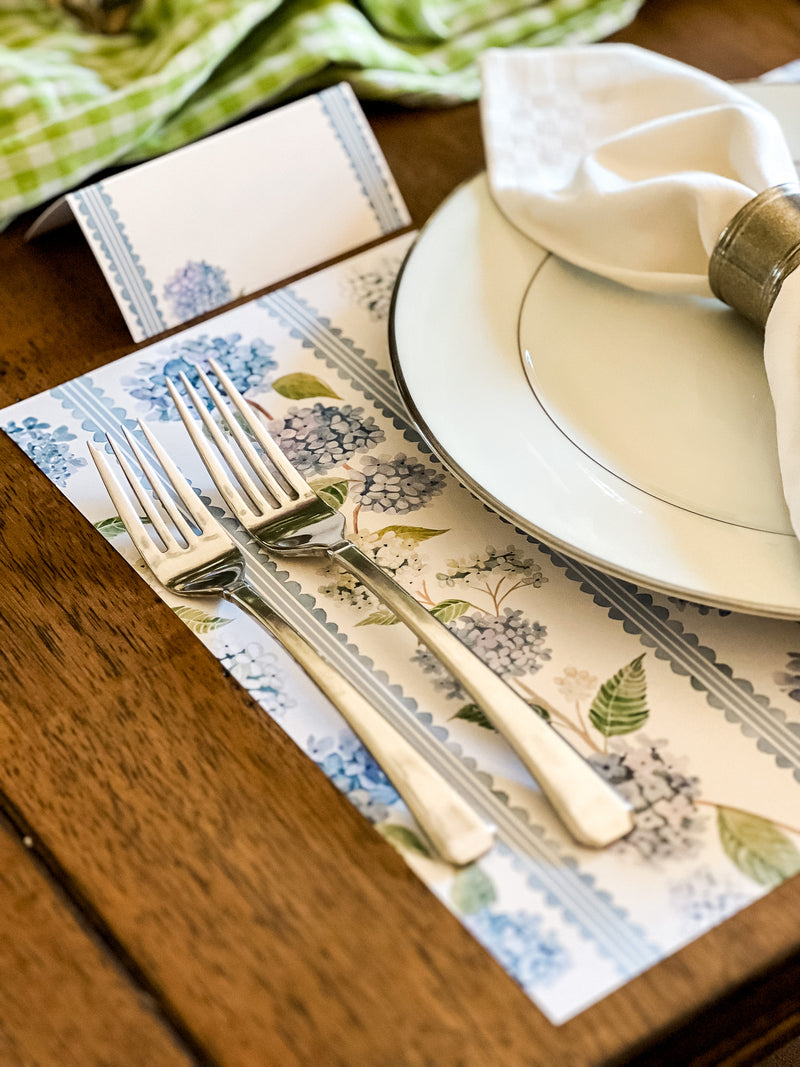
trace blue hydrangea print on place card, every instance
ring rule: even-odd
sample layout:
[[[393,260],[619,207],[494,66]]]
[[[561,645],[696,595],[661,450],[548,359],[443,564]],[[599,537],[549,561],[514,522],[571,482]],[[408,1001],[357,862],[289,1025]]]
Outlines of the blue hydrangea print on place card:
[[[400,852],[419,875],[554,1022],[562,1022],[800,870],[800,655],[792,623],[712,611],[636,588],[550,550],[487,510],[450,476],[420,438],[399,396],[390,369],[386,328],[391,286],[411,237],[404,236],[214,318],[3,412],[2,427],[133,564],[140,566],[86,457],[85,442],[109,432],[125,448],[119,425],[147,421],[243,549],[253,582],[498,828],[498,845],[479,863],[457,872],[436,859],[383,773],[325,700],[262,631],[227,605],[198,605],[160,591],[163,598],[312,760]],[[165,382],[182,371],[193,381],[210,356],[219,360],[297,466],[326,500],[342,511],[353,539],[511,684],[631,801],[637,826],[629,838],[599,853],[575,846],[519,763],[482,713],[397,620],[349,576],[324,560],[273,559],[242,535],[221,504],[170,405]]]
[[[168,278],[163,290],[164,301],[169,306],[176,321],[185,322],[215,309],[229,302],[234,297],[224,269],[201,261],[189,260]]]
[[[399,803],[399,798],[395,790],[371,755],[350,731],[342,731],[336,739],[330,737],[318,738],[309,736],[305,750],[331,780],[371,822],[380,822],[385,820],[391,808]]]
[[[230,304],[233,300],[292,278],[409,225],[410,217],[378,143],[349,84],[342,82],[220,131],[197,142],[74,191],[63,197],[83,232],[135,341],[142,341]],[[39,232],[49,225],[46,211]]]

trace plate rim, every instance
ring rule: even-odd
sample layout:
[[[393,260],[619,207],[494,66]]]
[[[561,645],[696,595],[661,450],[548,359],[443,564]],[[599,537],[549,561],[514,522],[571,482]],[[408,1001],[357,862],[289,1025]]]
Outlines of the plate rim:
[[[765,617],[794,620],[800,617],[800,601],[777,603],[739,597],[724,593],[716,595],[636,569],[618,565],[552,532],[497,498],[492,491],[479,483],[450,452],[422,412],[406,377],[397,337],[398,309],[403,296],[403,284],[419,249],[437,224],[442,212],[458,197],[481,184],[488,185],[486,171],[481,171],[455,186],[421,227],[403,259],[391,297],[388,322],[388,339],[392,370],[403,400],[426,447],[483,505],[529,536],[566,557],[622,581],[635,584],[641,589],[721,609]],[[660,501],[646,491],[628,483],[630,489],[671,509],[681,510],[699,520],[719,525],[731,525],[713,517],[700,515],[666,501]],[[527,374],[517,344],[515,353],[521,377],[529,391]],[[501,213],[492,199],[500,221],[512,231],[524,237]],[[736,526],[732,527],[757,539],[765,536],[762,532]],[[795,538],[787,534],[765,535],[796,543]],[[572,448],[579,452],[579,447],[554,424]],[[619,481],[625,481],[611,471],[611,477]],[[532,395],[532,402],[539,404],[538,399]],[[526,292],[531,280],[532,274],[525,286]],[[596,460],[589,456],[589,462],[596,464]],[[517,312],[518,322],[521,305]]]

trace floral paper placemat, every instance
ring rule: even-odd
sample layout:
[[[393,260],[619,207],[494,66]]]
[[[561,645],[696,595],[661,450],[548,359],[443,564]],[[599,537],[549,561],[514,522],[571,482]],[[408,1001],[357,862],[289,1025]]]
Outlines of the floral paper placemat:
[[[514,977],[553,1022],[561,1023],[800,870],[800,658],[797,623],[739,616],[650,593],[561,556],[518,531],[468,494],[424,447],[400,398],[388,364],[387,319],[391,288],[411,237],[406,235],[5,410],[1,426],[147,579],[87,456],[86,441],[99,440],[140,418],[149,423],[244,546],[253,580],[365,692],[386,715],[490,816],[499,828],[498,844],[480,863],[456,872],[430,855],[392,788],[325,699],[265,633],[230,605],[161,595],[263,706],[397,848],[423,880]],[[406,629],[338,568],[316,560],[274,562],[239,534],[224,513],[167,400],[163,375],[183,368],[191,378],[211,354],[217,358],[264,416],[291,459],[345,515],[357,541],[544,713],[634,804],[637,827],[627,839],[600,853],[581,848],[563,831],[530,777],[475,707]]]

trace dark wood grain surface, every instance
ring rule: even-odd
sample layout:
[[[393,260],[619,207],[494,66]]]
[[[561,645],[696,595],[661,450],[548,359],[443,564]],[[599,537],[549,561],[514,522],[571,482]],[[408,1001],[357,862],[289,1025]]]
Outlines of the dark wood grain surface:
[[[182,1051],[171,1027],[160,1016],[158,1005],[134,985],[125,966],[87,925],[47,871],[31,857],[32,838],[23,840],[0,818],[0,976],[0,1061],[5,1067],[76,1062],[84,1049],[87,1063],[141,1062],[157,1067],[190,1067],[191,1058]]]
[[[0,830],[0,1064],[232,1065],[537,1064],[744,1064],[800,1030],[800,881],[796,878],[563,1026],[554,1028],[323,776],[224,672],[216,660],[5,436],[0,437],[0,805],[9,821]],[[120,315],[87,246],[74,226],[27,245],[21,240],[28,217],[0,235],[0,406],[11,403],[133,351]],[[729,78],[748,78],[800,56],[800,5],[794,0],[651,0],[618,39],[645,45]],[[414,217],[420,225],[451,189],[483,166],[476,107],[412,112],[373,104],[367,112]]]

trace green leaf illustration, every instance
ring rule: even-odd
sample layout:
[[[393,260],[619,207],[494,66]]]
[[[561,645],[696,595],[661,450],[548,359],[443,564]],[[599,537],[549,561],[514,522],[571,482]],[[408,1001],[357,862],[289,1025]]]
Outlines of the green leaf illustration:
[[[367,616],[356,624],[356,626],[379,625],[394,625],[400,620],[388,609],[380,609]]]
[[[481,707],[473,703],[462,706],[456,714],[450,717],[453,719],[461,719],[486,729],[495,731],[495,728]],[[551,718],[550,713],[542,706],[533,702],[528,702],[530,708],[537,714],[546,721],[549,722]]]
[[[459,719],[469,722],[489,730],[495,730],[495,728],[488,718],[483,710],[476,704],[473,703],[462,706],[459,710],[452,718]]]
[[[458,871],[454,877],[451,892],[453,903],[464,914],[475,914],[483,907],[490,905],[497,899],[497,895],[494,884],[490,877],[477,865],[472,865]]]
[[[335,510],[339,510],[347,498],[349,486],[347,479],[317,479],[310,482],[311,487],[317,495]]]
[[[596,695],[589,711],[589,717],[593,725],[603,736],[608,737],[630,733],[640,728],[650,715],[646,699],[646,677],[642,662],[645,654],[643,653],[624,667],[602,685]]]
[[[721,844],[726,854],[743,873],[761,885],[774,887],[793,875],[800,873],[800,852],[791,840],[770,821],[750,813],[728,808],[718,807],[717,821]]]
[[[430,609],[431,614],[444,623],[456,619],[462,615],[473,606],[466,601],[459,599],[447,599],[438,603]]]
[[[113,516],[94,523],[95,527],[107,540],[111,540],[125,532],[125,527],[121,519],[117,516]]]
[[[302,371],[282,376],[272,382],[272,388],[278,393],[286,398],[296,400],[317,397],[328,397],[336,399],[342,399],[325,382],[313,375]]]
[[[105,519],[100,520],[94,524],[96,529],[109,541],[126,532],[126,529],[121,519],[117,516],[113,516]],[[140,516],[140,520],[144,524],[149,524],[150,520],[145,516]]]
[[[398,538],[416,543],[419,543],[436,536],[449,532],[447,529],[436,529],[403,525],[389,525],[376,532],[373,536],[378,540],[390,533],[395,534]]]
[[[244,432],[249,439],[254,440],[255,438],[253,431],[250,424],[240,411],[234,409],[233,414],[233,419]],[[232,437],[232,432],[225,422],[217,416],[215,422],[225,435]],[[205,434],[209,439],[214,440],[204,423],[203,428]],[[257,422],[259,412],[251,409],[251,414]]]
[[[394,824],[386,824],[376,827],[382,836],[397,848],[415,852],[427,856],[431,856],[430,850],[417,834],[405,826]]]
[[[212,616],[199,609],[183,606],[177,606],[173,610],[189,627],[194,633],[199,635],[206,634],[222,627],[231,622],[231,618]]]

